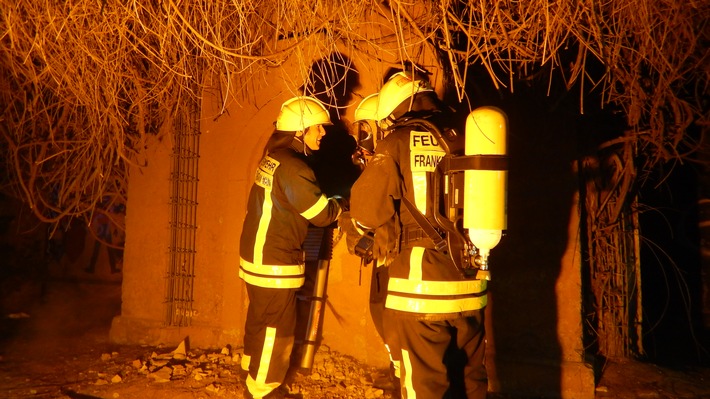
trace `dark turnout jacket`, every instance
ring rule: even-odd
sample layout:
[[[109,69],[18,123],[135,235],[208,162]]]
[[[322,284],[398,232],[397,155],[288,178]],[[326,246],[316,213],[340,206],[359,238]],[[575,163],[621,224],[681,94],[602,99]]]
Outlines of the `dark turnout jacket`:
[[[334,222],[341,213],[341,208],[336,200],[327,198],[320,188],[313,171],[306,161],[305,144],[291,134],[275,132],[267,146],[266,154],[260,161],[248,199],[246,216],[240,241],[240,277],[250,284],[267,288],[300,288],[304,281],[304,253],[302,245],[306,237],[309,223],[323,228]]]

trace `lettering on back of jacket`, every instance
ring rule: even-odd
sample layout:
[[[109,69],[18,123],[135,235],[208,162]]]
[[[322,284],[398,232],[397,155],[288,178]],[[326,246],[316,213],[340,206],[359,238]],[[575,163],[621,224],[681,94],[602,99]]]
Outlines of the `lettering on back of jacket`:
[[[434,172],[438,164],[446,153],[439,144],[436,138],[432,133],[424,131],[412,131],[410,134],[410,163],[412,172]]]
[[[267,190],[271,190],[273,186],[274,173],[280,164],[280,162],[269,156],[265,156],[261,161],[257,170],[255,178],[255,183],[259,186]]]

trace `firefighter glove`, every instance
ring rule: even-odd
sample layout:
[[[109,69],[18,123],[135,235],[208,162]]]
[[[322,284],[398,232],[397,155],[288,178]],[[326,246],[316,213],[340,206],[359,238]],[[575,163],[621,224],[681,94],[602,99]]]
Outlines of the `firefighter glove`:
[[[342,197],[338,195],[336,195],[330,198],[334,199],[337,202],[343,212],[349,211],[349,200],[346,198]]]
[[[358,253],[362,253],[362,247],[368,244],[359,242],[366,236],[372,237],[370,235],[366,235],[366,232],[358,226],[356,221],[352,219],[349,212],[343,212],[338,219],[338,227],[341,232],[345,234],[346,238],[346,243],[348,251],[350,254],[362,256]],[[360,249],[358,248],[358,244],[360,244]],[[371,253],[371,244],[369,247]]]

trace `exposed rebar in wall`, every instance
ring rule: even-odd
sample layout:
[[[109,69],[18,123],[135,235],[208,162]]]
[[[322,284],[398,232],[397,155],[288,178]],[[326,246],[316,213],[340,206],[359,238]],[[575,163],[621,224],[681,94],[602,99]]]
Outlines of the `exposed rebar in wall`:
[[[587,159],[583,168],[584,208],[583,216],[586,220],[587,256],[592,314],[587,316],[595,335],[598,353],[608,358],[625,358],[644,354],[642,339],[642,300],[638,211],[636,195],[630,195],[630,189],[635,173],[633,150],[627,145],[622,148],[616,147],[601,151],[599,158]]]
[[[165,301],[166,305],[165,324],[169,326],[190,326],[194,315],[193,303],[195,268],[197,218],[197,196],[199,149],[199,107],[196,101],[189,101],[176,115],[174,125],[172,163],[171,171],[170,220],[170,257],[166,276]]]

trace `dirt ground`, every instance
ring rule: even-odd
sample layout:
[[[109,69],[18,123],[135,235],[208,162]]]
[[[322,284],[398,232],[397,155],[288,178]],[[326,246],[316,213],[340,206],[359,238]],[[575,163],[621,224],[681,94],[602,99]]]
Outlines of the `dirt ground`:
[[[19,289],[27,284],[20,281],[14,282],[15,290],[4,288],[11,294],[3,296],[4,312],[0,327],[0,398],[129,398],[142,399],[243,398],[245,377],[239,372],[240,349],[227,347],[204,350],[175,347],[121,346],[108,342],[108,331],[112,317],[120,312],[120,280],[114,281],[84,279],[80,282],[67,280]],[[639,398],[710,398],[710,370],[687,368],[683,370],[673,370],[635,361],[607,362],[595,397],[624,399]],[[393,398],[392,392],[374,388],[371,381],[382,371],[359,363],[353,359],[321,347],[316,356],[312,371],[291,374],[287,395],[277,397],[344,399]],[[520,396],[490,394],[491,399],[531,399]]]

